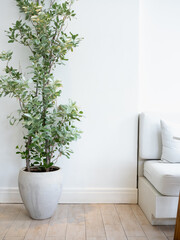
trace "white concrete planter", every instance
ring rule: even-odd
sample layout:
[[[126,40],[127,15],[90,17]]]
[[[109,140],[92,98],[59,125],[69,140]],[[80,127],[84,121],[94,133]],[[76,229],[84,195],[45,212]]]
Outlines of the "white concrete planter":
[[[23,202],[30,216],[34,219],[43,219],[50,218],[54,213],[56,209],[61,193],[62,187],[61,172],[60,168],[56,168],[59,170],[47,172],[31,172],[23,171],[26,169],[21,169],[19,173],[19,176],[18,181],[20,194]]]

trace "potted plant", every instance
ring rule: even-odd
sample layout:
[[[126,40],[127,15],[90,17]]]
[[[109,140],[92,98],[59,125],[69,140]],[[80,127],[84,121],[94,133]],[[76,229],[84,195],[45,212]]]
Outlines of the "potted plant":
[[[24,142],[24,146],[17,146],[17,152],[26,162],[26,167],[20,171],[18,183],[21,196],[27,210],[32,218],[37,219],[44,219],[52,216],[56,208],[61,192],[61,172],[59,167],[54,166],[58,158],[63,155],[69,158],[72,152],[69,146],[70,142],[79,138],[81,133],[74,124],[75,121],[79,121],[83,113],[78,108],[74,102],[70,102],[66,105],[57,103],[57,99],[61,94],[62,85],[60,81],[54,79],[53,71],[57,64],[63,64],[67,60],[66,56],[69,51],[78,46],[80,39],[77,34],[67,33],[66,29],[68,21],[76,15],[71,8],[74,0],[68,0],[58,3],[54,0],[50,1],[48,5],[44,0],[39,1],[25,0],[16,0],[17,4],[24,18],[16,21],[7,32],[10,44],[16,42],[25,46],[30,49],[28,72],[31,74],[25,76],[22,71],[15,68],[10,65],[13,51],[3,52],[0,55],[0,59],[7,62],[4,75],[0,76],[0,96],[6,96],[15,97],[19,103],[18,117],[11,115],[9,118],[11,126],[20,122],[25,133],[23,138]]]

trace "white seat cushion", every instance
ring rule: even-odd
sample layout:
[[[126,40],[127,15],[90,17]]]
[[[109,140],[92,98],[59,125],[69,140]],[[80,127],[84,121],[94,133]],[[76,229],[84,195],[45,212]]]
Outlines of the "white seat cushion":
[[[180,163],[176,163],[172,164],[173,163],[164,162],[160,160],[161,161],[145,161],[144,164],[144,175],[150,182],[161,194],[171,196],[179,196],[180,186]]]

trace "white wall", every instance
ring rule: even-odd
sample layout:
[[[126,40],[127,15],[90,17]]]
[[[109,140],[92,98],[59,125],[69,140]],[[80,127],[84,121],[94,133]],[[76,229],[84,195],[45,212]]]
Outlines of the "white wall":
[[[140,0],[140,13],[139,23],[140,28],[139,31],[140,35],[139,40],[139,54],[140,63],[139,67],[140,91],[140,111],[173,111],[171,112],[179,111],[180,101],[180,45],[180,0]]]
[[[136,202],[136,189],[137,141],[137,120],[138,98],[138,0],[115,0],[111,1],[103,0],[79,0],[76,4],[77,19],[71,25],[72,31],[81,35],[85,38],[79,46],[70,57],[70,60],[65,67],[61,67],[56,70],[56,76],[62,80],[64,86],[62,100],[64,102],[69,98],[76,100],[79,106],[83,109],[85,117],[79,125],[84,132],[81,140],[72,144],[74,152],[70,160],[64,158],[59,161],[64,177],[64,192],[61,201],[68,202],[72,201],[87,202]],[[5,116],[16,108],[16,102],[5,98],[7,99],[0,99],[1,118],[0,116],[0,167],[0,185],[1,201],[8,201],[10,194],[17,200],[17,175],[20,167],[25,164],[15,154],[15,147],[20,141],[21,129],[9,126]],[[0,14],[0,49],[6,49],[10,48],[4,35],[3,30],[8,28],[18,15],[15,5],[13,0],[6,0],[1,3]],[[20,48],[17,48],[15,56],[14,63],[19,65],[19,58],[26,62],[26,52]]]

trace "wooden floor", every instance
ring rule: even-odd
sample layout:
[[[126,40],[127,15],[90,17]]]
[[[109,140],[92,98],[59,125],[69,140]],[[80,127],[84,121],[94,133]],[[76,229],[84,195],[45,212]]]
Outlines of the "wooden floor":
[[[173,240],[174,230],[174,226],[151,226],[145,217],[140,208],[136,205],[106,204],[63,204],[59,205],[55,214],[51,219],[43,220],[32,220],[27,214],[22,204],[0,204],[0,240],[168,240]]]

